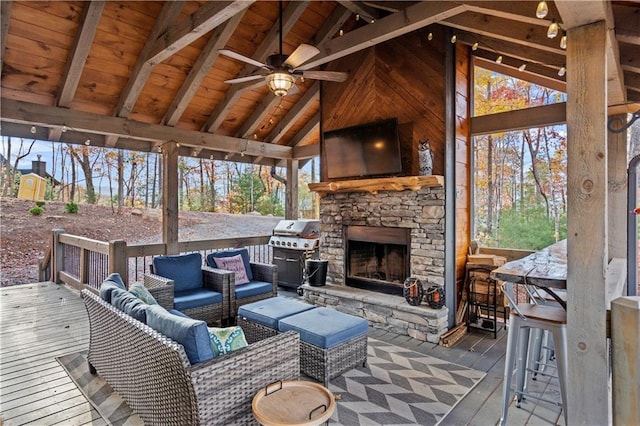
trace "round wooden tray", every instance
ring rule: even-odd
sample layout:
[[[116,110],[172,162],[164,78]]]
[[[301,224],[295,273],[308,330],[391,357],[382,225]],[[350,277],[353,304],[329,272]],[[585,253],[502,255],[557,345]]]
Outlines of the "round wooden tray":
[[[307,381],[285,381],[283,382],[276,382],[259,391],[254,397],[252,403],[253,415],[258,422],[265,426],[305,426],[320,425],[329,419],[335,410],[335,397],[326,387],[316,383]]]

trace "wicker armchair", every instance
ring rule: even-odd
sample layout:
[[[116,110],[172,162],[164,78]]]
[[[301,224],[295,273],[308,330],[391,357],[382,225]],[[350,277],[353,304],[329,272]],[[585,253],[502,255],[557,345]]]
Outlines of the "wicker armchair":
[[[252,414],[251,404],[253,396],[266,386],[279,380],[298,380],[300,368],[299,354],[300,348],[299,335],[294,332],[284,333],[252,344],[235,352],[193,365],[189,362],[183,346],[115,308],[88,290],[82,290],[82,296],[89,316],[90,336],[88,359],[91,368],[109,383],[146,424],[209,425],[255,424]]]
[[[277,286],[278,282],[277,273],[277,266],[272,264],[267,264],[249,261],[249,255],[247,249],[238,249],[211,253],[206,258],[207,265],[222,273],[230,273],[229,280],[229,318],[233,319],[237,317],[238,308],[242,305],[277,296]],[[248,284],[236,286],[236,273],[217,268],[215,259],[219,257],[227,257],[238,254],[241,255],[247,268],[248,275],[250,280]],[[250,288],[254,286],[257,286],[254,292]]]
[[[230,306],[229,283],[233,274],[227,271],[222,271],[196,264],[202,274],[201,279],[202,285],[200,292],[204,290],[221,295],[215,303],[200,304],[195,307],[193,302],[188,303],[185,308],[182,302],[183,296],[192,297],[193,290],[182,292],[177,291],[174,277],[166,277],[155,273],[146,273],[143,278],[144,285],[151,293],[160,305],[168,309],[177,309],[193,319],[203,320],[210,324],[223,325],[229,317]],[[150,270],[154,272],[154,266],[150,264]]]

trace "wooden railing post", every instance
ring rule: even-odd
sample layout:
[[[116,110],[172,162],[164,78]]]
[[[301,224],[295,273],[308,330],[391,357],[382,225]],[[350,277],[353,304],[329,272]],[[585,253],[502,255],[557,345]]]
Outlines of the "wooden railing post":
[[[615,298],[611,303],[612,375],[613,425],[627,425],[638,424],[640,416],[640,296],[635,296]]]
[[[125,285],[128,285],[128,268],[127,245],[126,241],[122,240],[109,241],[109,253],[108,257],[109,265],[109,273],[119,273]]]
[[[60,235],[64,233],[64,229],[53,229],[52,232],[51,248],[52,250],[51,275],[51,279],[54,283],[61,284],[62,282],[59,277],[59,272],[63,270],[64,260],[64,245],[59,242]]]

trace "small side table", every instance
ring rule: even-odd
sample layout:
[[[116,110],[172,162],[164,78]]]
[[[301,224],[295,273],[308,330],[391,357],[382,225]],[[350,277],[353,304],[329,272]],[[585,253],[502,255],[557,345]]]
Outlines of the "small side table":
[[[328,421],[335,409],[335,397],[326,387],[314,382],[304,381],[279,381],[267,386],[255,395],[252,402],[252,409],[255,419],[264,426],[302,425],[307,426],[319,425]]]

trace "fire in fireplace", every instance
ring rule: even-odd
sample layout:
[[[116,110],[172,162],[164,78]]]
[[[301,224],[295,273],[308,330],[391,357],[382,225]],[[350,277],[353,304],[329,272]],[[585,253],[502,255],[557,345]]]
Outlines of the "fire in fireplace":
[[[384,293],[402,295],[404,282],[409,274],[409,260],[410,230],[403,228],[371,227],[363,226],[347,226],[345,230],[346,285]]]

